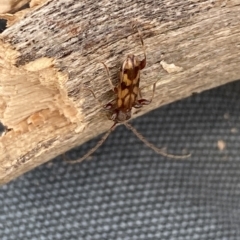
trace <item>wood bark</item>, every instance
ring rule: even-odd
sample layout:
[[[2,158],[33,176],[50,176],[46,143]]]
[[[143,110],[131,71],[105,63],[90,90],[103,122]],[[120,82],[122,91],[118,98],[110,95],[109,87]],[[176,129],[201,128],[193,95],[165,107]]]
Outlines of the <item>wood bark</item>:
[[[141,1],[114,1],[98,0],[78,1],[52,0],[36,7],[30,8],[21,15],[0,15],[9,20],[9,27],[0,36],[0,120],[6,126],[7,130],[0,138],[0,184],[5,183],[41,164],[90,139],[107,130],[112,124],[92,94],[83,88],[91,88],[102,103],[107,103],[115,97],[111,91],[105,70],[99,62],[103,62],[109,67],[111,78],[116,85],[120,65],[128,53],[133,53],[142,59],[143,53],[137,31],[132,29],[132,25],[137,26],[141,32],[146,47],[147,57],[147,66],[141,73],[141,80],[140,84],[143,89],[143,94],[146,98],[150,97],[152,85],[157,80],[156,94],[152,104],[132,113],[134,118],[158,107],[234,80],[240,79],[240,1],[231,1],[215,0],[209,1],[199,0],[187,1],[183,0],[175,1],[170,0],[156,1],[151,0]]]

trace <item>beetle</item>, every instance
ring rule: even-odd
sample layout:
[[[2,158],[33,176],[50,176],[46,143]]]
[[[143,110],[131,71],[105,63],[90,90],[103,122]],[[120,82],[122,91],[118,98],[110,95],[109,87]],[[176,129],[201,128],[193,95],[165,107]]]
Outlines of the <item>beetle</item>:
[[[105,63],[101,62],[105,68],[107,73],[108,79],[110,85],[112,90],[116,96],[114,103],[110,102],[103,107],[110,113],[110,119],[114,122],[112,126],[105,134],[99,142],[82,157],[80,159],[69,161],[67,162],[74,163],[80,162],[84,160],[88,157],[100,147],[117,125],[123,124],[129,129],[142,141],[149,147],[157,153],[169,158],[182,159],[189,157],[192,154],[184,155],[175,155],[169,154],[158,148],[154,145],[145,139],[138,131],[127,122],[131,118],[132,108],[140,108],[151,103],[154,97],[156,86],[156,81],[153,85],[152,95],[150,100],[142,98],[141,90],[139,86],[140,80],[140,71],[145,68],[146,64],[146,52],[144,43],[141,35],[138,29],[139,35],[144,54],[144,59],[139,61],[138,57],[133,54],[129,54],[123,62],[120,69],[119,76],[119,82],[117,86],[114,86],[111,80],[109,70]],[[88,89],[93,95],[97,99],[93,91]]]

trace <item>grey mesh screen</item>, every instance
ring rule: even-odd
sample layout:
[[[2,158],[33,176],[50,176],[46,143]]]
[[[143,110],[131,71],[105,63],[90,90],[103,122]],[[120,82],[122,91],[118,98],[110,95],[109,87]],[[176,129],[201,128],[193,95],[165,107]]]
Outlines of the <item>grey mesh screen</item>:
[[[169,153],[180,154],[183,148],[193,152],[192,157],[185,160],[177,160],[167,159],[158,155],[148,148],[128,130],[123,126],[118,127],[92,157],[91,161],[86,161],[81,164],[69,165],[59,157],[50,162],[39,167],[0,188],[0,240],[53,239],[94,239],[98,240],[125,239],[198,240],[222,239],[227,240],[240,239],[240,123],[240,82],[238,81],[203,93],[161,108],[131,122],[148,140],[159,146],[166,146]],[[99,137],[82,146],[69,152],[67,157],[74,158],[82,156],[90,147],[95,145]]]

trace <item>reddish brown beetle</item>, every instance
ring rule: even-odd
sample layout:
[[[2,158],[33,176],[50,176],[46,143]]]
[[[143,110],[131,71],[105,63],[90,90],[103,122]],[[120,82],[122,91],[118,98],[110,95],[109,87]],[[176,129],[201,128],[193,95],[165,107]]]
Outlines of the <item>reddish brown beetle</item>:
[[[114,103],[108,103],[104,108],[109,111],[111,116],[110,119],[114,122],[113,126],[109,129],[95,147],[90,150],[84,156],[77,160],[69,161],[70,163],[74,163],[83,161],[99,148],[118,124],[123,124],[129,129],[142,141],[149,147],[157,153],[167,157],[178,159],[182,159],[186,158],[190,156],[190,154],[186,155],[175,155],[169,154],[158,148],[151,143],[146,140],[140,133],[127,122],[131,117],[132,108],[140,108],[151,103],[154,96],[155,91],[156,83],[153,84],[153,90],[151,99],[149,100],[142,98],[141,93],[141,89],[139,88],[140,78],[140,72],[146,65],[146,55],[145,48],[143,40],[139,31],[138,30],[144,53],[144,59],[140,61],[136,56],[132,54],[128,55],[126,59],[123,63],[120,69],[120,80],[116,88],[111,81],[108,67],[102,62],[107,72],[109,82],[113,92],[117,95]],[[90,90],[95,98],[95,94]]]

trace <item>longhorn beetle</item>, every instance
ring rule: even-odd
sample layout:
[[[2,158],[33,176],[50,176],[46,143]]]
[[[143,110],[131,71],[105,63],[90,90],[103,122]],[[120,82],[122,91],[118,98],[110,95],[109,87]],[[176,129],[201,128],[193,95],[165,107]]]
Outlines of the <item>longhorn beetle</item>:
[[[141,35],[138,29],[139,35],[144,54],[144,59],[140,61],[135,55],[131,54],[127,56],[120,69],[120,79],[118,85],[115,87],[112,83],[108,67],[102,62],[106,70],[108,78],[109,83],[113,92],[116,94],[116,98],[114,104],[111,103],[112,101],[103,107],[111,113],[110,119],[114,122],[112,126],[105,134],[99,142],[82,157],[80,159],[69,161],[67,162],[73,163],[80,162],[84,160],[88,157],[99,148],[118,124],[123,124],[129,129],[142,141],[149,147],[157,153],[169,158],[182,159],[189,157],[192,154],[184,155],[175,155],[169,154],[158,148],[151,143],[146,140],[140,133],[127,122],[131,117],[131,112],[132,108],[140,108],[151,103],[154,96],[156,85],[156,81],[153,85],[152,98],[149,100],[142,98],[141,91],[139,87],[140,79],[140,72],[146,65],[146,55],[145,46]],[[93,91],[88,89],[93,95],[97,99]]]

